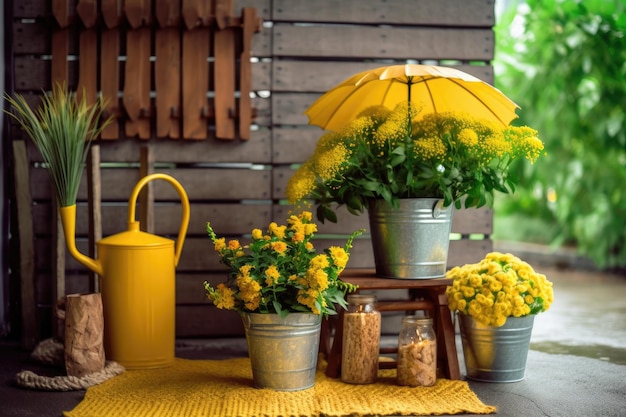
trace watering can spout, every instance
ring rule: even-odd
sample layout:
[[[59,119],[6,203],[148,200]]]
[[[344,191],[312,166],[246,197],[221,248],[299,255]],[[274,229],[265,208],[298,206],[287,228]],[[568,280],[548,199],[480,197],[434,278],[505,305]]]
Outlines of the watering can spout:
[[[62,207],[59,210],[65,238],[68,251],[76,260],[95,273],[99,275],[103,275],[103,268],[101,263],[79,252],[76,246],[75,236],[76,216],[76,204],[68,206]]]

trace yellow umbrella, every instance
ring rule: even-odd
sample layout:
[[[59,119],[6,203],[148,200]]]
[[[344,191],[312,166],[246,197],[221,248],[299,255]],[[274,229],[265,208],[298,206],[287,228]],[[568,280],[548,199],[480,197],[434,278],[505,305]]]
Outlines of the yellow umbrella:
[[[413,64],[382,67],[353,75],[324,94],[305,111],[309,118],[309,123],[330,130],[338,130],[350,122],[363,110],[374,105],[382,105],[392,110],[398,103],[409,101],[422,106],[421,115],[437,112],[460,111],[507,125],[517,117],[515,110],[520,107],[504,95],[501,91],[473,76],[459,70],[447,67]]]

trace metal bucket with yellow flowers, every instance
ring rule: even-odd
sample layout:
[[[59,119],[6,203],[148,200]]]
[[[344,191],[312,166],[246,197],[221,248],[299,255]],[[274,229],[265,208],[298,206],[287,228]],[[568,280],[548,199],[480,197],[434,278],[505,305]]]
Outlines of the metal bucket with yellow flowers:
[[[548,310],[553,301],[553,292],[552,283],[546,279],[545,275],[535,272],[529,264],[510,254],[491,252],[479,263],[452,268],[446,275],[454,281],[446,290],[449,308],[458,313],[467,377],[474,380],[490,382],[515,382],[524,379],[527,358],[535,315]]]
[[[313,386],[317,361],[322,316],[336,314],[336,305],[346,309],[345,294],[357,288],[338,277],[348,263],[352,242],[363,230],[354,231],[343,247],[331,247],[318,254],[312,241],[317,229],[310,212],[304,211],[299,214],[290,215],[285,225],[270,223],[265,231],[258,229],[252,230],[250,243],[244,246],[236,239],[218,238],[211,225],[207,222],[207,231],[222,262],[228,268],[229,280],[214,287],[209,281],[204,283],[207,297],[219,308],[239,311],[244,324],[252,368],[254,386],[282,391],[302,390]]]

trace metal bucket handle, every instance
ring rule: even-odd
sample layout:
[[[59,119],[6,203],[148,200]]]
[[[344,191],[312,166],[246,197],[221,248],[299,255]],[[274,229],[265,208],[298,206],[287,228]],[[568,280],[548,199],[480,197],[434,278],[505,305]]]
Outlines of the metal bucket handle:
[[[135,214],[136,201],[141,190],[141,188],[149,182],[156,179],[162,179],[173,185],[180,197],[182,205],[182,211],[181,222],[175,246],[175,252],[174,265],[177,266],[178,264],[188,226],[190,215],[190,209],[188,197],[182,185],[175,179],[168,174],[160,173],[155,173],[143,177],[135,186],[129,199],[128,208],[128,224],[136,223]]]
[[[432,217],[436,219],[440,217],[445,214],[444,200],[440,198],[434,205],[432,211]]]

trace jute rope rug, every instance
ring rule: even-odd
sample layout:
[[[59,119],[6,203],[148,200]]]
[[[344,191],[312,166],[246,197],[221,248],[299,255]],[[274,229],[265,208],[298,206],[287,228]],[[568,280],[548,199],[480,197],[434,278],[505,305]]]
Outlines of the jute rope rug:
[[[128,371],[99,385],[88,389],[83,401],[71,411],[63,413],[67,417],[106,417],[110,416],[175,417],[213,416],[228,417],[242,416],[246,417],[333,416],[437,415],[469,413],[474,414],[487,414],[496,412],[496,407],[483,404],[471,390],[466,382],[440,379],[434,387],[426,388],[420,387],[414,388],[395,386],[395,370],[381,370],[378,383],[368,385],[351,385],[343,383],[339,380],[326,377],[322,370],[326,363],[320,361],[315,386],[309,389],[295,392],[278,392],[267,389],[256,389],[252,387],[252,376],[248,357],[224,360],[198,360],[176,359],[174,366],[159,369]]]
[[[29,370],[23,370],[16,375],[16,382],[20,387],[38,390],[53,391],[62,391],[83,390],[103,382],[111,378],[124,372],[125,368],[116,362],[112,361],[107,361],[103,370],[99,372],[93,373],[82,377],[63,375],[51,377],[39,375]],[[45,365],[49,365],[62,368],[64,365],[64,348],[63,344],[53,339],[45,339],[37,345],[30,357],[35,361]]]

